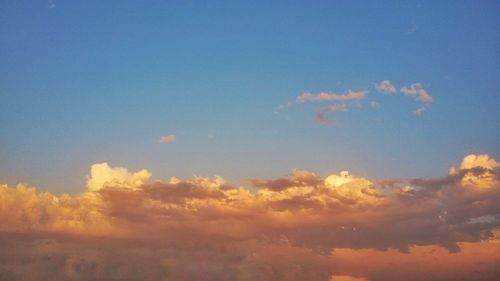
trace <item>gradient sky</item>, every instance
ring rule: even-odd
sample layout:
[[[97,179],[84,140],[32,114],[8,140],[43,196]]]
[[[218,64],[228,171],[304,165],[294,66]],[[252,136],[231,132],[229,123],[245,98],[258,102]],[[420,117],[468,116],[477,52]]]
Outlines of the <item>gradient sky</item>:
[[[0,6],[0,179],[11,186],[24,181],[46,191],[77,193],[84,185],[90,164],[102,162],[135,170],[146,168],[157,178],[221,175],[232,183],[246,183],[250,177],[271,178],[285,175],[295,168],[311,170],[323,175],[346,169],[357,175],[373,178],[413,177],[442,175],[469,153],[486,153],[496,159],[500,159],[500,96],[498,84],[500,73],[500,3],[496,1],[361,1],[248,1],[52,1],[1,1]],[[345,94],[348,90],[369,92],[363,102],[345,112],[327,113],[333,124],[323,126],[314,121],[314,114],[323,104],[313,102],[300,104],[293,101],[304,92]],[[421,104],[400,93],[389,95],[377,93],[374,84],[388,79],[397,89],[420,82],[435,101],[419,117],[412,113]],[[160,143],[160,136],[176,135],[176,142]],[[378,108],[370,107],[372,100],[379,104]],[[290,102],[282,111],[275,109]]]

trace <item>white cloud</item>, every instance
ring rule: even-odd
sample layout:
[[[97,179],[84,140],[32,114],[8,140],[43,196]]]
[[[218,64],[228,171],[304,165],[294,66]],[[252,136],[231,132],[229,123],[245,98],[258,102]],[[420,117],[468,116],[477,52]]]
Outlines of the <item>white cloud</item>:
[[[92,165],[90,175],[87,179],[86,187],[90,191],[96,191],[106,186],[111,186],[129,188],[135,188],[143,184],[151,177],[151,173],[145,169],[139,171],[134,173],[130,173],[126,168],[120,167],[111,167],[107,162]]]

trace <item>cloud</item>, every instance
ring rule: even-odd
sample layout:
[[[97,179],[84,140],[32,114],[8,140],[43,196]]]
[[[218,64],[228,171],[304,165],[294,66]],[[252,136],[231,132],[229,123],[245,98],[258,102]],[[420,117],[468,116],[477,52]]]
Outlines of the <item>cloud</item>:
[[[176,141],[176,135],[172,134],[168,135],[165,135],[160,137],[159,141],[162,143],[171,143]]]
[[[421,116],[422,113],[428,109],[425,107],[421,107],[419,108],[418,109],[414,111],[414,114],[417,116]]]
[[[421,83],[415,83],[408,87],[404,86],[399,90],[406,96],[411,96],[425,105],[427,105],[433,102],[433,97],[426,91]]]
[[[87,179],[86,187],[90,191],[96,191],[106,186],[110,186],[128,188],[136,188],[142,185],[151,177],[151,173],[144,169],[134,173],[130,173],[126,168],[120,167],[110,167],[109,164],[104,162],[104,163],[95,164],[91,166],[90,175]]]
[[[409,86],[404,86],[400,88],[400,92],[407,96],[413,97],[413,98],[418,101],[423,105],[419,108],[412,112],[417,116],[421,116],[423,112],[427,110],[428,106],[434,101],[433,97],[425,90],[422,83],[415,83]],[[394,94],[397,92],[395,86],[388,80],[384,80],[375,84],[375,88],[379,93],[388,94]]]
[[[322,92],[315,94],[307,91],[296,97],[294,101],[290,101],[285,105],[281,105],[275,109],[275,113],[278,113],[282,110],[295,104],[303,104],[309,102],[323,103],[328,102],[333,103],[316,110],[315,120],[317,124],[325,125],[330,124],[331,120],[327,118],[327,113],[336,112],[346,112],[351,105],[354,105],[360,108],[362,107],[362,101],[366,99],[368,91],[364,90],[360,91],[352,91],[350,90],[344,94],[340,94],[329,92]],[[400,92],[406,96],[412,97],[417,101],[421,103],[420,107],[412,112],[417,116],[421,116],[428,108],[431,103],[433,103],[434,99],[427,91],[424,87],[422,83],[417,82],[410,85],[401,87]],[[380,93],[387,94],[396,94],[397,90],[390,80],[382,80],[382,81],[375,83],[375,90]],[[370,101],[370,106],[373,108],[379,108],[381,104],[377,101]]]
[[[368,280],[398,280],[407,279],[417,274],[412,262],[430,271],[429,280],[454,280],[457,275],[447,273],[440,267],[432,267],[435,259],[455,265],[469,264],[459,270],[463,276],[495,276],[500,259],[497,255],[491,256],[492,249],[500,250],[496,234],[500,226],[500,176],[498,162],[487,155],[467,155],[460,165],[442,177],[374,181],[353,175],[346,171],[321,177],[309,171],[295,170],[285,177],[274,179],[253,179],[256,190],[228,184],[222,177],[181,179],[173,177],[167,182],[147,182],[152,175],[145,169],[135,172],[103,163],[92,165],[85,192],[78,196],[56,195],[23,185],[11,188],[0,184],[0,255],[0,279],[17,280],[49,279],[54,280],[77,279],[101,280],[131,278],[143,280],[328,280],[332,278],[364,278]],[[389,262],[398,266],[398,274],[389,270]],[[483,261],[482,265],[466,263],[473,260]]]
[[[476,187],[485,188],[489,188],[493,187],[498,180],[498,176],[495,171],[499,166],[500,168],[500,163],[491,158],[485,154],[478,155],[470,154],[464,158],[459,168],[450,168],[450,175],[457,175],[462,174],[461,183],[462,186]]]
[[[323,92],[315,94],[309,92],[305,92],[295,98],[295,102],[289,102],[286,106],[290,106],[293,104],[302,104],[306,102],[335,102],[318,110],[315,117],[316,123],[324,125],[329,124],[330,122],[326,115],[327,113],[336,112],[343,112],[347,111],[349,103],[360,105],[360,102],[366,98],[368,91],[357,91],[357,92],[349,90],[347,93],[341,94]],[[280,106],[277,110],[282,110],[285,106]]]
[[[375,84],[375,89],[380,93],[388,94],[392,94],[396,93],[396,89],[394,85],[393,86],[389,80],[384,80]]]
[[[266,189],[274,191],[281,191],[288,188],[292,187],[315,186],[322,182],[321,178],[315,174],[311,172],[303,170],[294,170],[290,176],[292,178],[280,178],[273,180],[268,180],[252,179],[251,181],[254,186],[261,189]]]
[[[324,108],[320,109],[317,113],[315,117],[316,122],[319,124],[329,124],[330,120],[326,117],[326,113],[332,112],[336,112],[338,111],[343,112],[347,111],[347,105],[343,103],[341,104],[336,104],[330,105]]]
[[[305,92],[299,96],[296,97],[296,101],[299,103],[303,103],[307,101],[316,101],[320,102],[331,101],[359,101],[364,99],[367,95],[367,91],[360,91],[354,92],[350,90],[345,94],[338,94],[332,93],[322,92],[318,94],[313,94],[309,92]]]

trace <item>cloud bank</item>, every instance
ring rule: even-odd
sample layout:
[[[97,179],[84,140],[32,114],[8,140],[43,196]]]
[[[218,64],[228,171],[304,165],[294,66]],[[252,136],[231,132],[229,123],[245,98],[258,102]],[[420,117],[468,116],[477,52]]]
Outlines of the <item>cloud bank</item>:
[[[0,280],[283,280],[454,280],[495,280],[500,274],[500,249],[498,239],[500,220],[500,180],[499,163],[487,155],[467,155],[458,167],[451,168],[449,174],[439,178],[426,178],[375,180],[355,176],[346,171],[322,177],[306,170],[295,170],[289,176],[275,179],[252,179],[253,189],[227,184],[222,177],[207,178],[199,177],[183,180],[173,177],[168,181],[148,182],[151,175],[147,170],[132,172],[120,167],[114,168],[105,163],[92,165],[85,192],[78,196],[55,195],[21,184],[15,187],[0,186],[0,248],[5,249],[0,252]]]

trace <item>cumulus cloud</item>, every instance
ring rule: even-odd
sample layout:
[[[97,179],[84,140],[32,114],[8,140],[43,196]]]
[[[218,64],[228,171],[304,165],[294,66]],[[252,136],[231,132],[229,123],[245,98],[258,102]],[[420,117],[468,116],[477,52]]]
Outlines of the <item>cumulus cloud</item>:
[[[391,80],[384,80],[375,84],[375,88],[378,92],[386,94],[392,94],[396,93],[396,89],[394,85],[389,81]]]
[[[410,264],[414,261],[433,272],[424,278],[432,280],[457,280],[454,274],[440,275],[444,270],[432,266],[432,259],[426,262],[423,256],[441,260],[456,258],[455,266],[473,260],[485,261],[480,265],[472,264],[460,269],[464,276],[473,276],[480,271],[485,280],[493,280],[500,261],[498,255],[491,256],[487,249],[500,249],[496,232],[500,226],[500,186],[498,162],[486,155],[467,155],[459,166],[443,177],[388,180],[377,181],[355,176],[346,171],[322,177],[310,171],[294,170],[288,176],[276,179],[252,179],[255,190],[229,184],[221,177],[182,179],[173,177],[167,182],[147,182],[151,175],[147,170],[132,172],[120,167],[114,168],[105,163],[92,165],[86,190],[81,196],[55,195],[22,185],[13,188],[0,184],[0,262],[0,279],[17,280],[47,279],[54,280],[77,279],[107,280],[131,278],[145,280],[329,280],[333,278],[354,278],[370,280],[394,280],[411,279],[416,270]],[[399,273],[391,273],[388,263],[398,264]],[[354,257],[366,254],[364,259]],[[379,266],[370,266],[371,261]]]
[[[171,143],[176,141],[176,135],[172,134],[168,135],[164,135],[160,137],[159,141],[162,143]]]
[[[461,182],[462,186],[478,187],[483,188],[488,188],[493,187],[498,180],[498,177],[495,171],[499,166],[500,168],[500,163],[491,158],[485,154],[478,155],[470,154],[464,158],[459,168],[450,168],[450,175],[457,175],[466,171],[462,176]]]
[[[140,186],[146,182],[151,176],[151,173],[144,169],[134,173],[130,173],[126,168],[120,167],[110,167],[109,164],[104,162],[92,165],[90,171],[90,175],[87,179],[86,185],[88,190],[92,191],[96,191],[106,186],[122,187],[127,188],[135,188]]]

